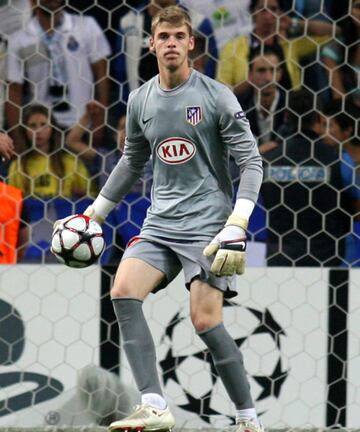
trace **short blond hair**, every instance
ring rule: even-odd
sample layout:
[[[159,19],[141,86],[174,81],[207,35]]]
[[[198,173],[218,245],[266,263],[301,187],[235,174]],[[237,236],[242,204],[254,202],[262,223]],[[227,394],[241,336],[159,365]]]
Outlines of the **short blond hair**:
[[[172,25],[175,27],[179,27],[183,25],[186,25],[189,31],[190,36],[192,36],[192,28],[191,19],[188,13],[184,8],[177,6],[169,6],[156,13],[152,20],[151,31],[153,37],[157,26],[163,23],[167,23]]]

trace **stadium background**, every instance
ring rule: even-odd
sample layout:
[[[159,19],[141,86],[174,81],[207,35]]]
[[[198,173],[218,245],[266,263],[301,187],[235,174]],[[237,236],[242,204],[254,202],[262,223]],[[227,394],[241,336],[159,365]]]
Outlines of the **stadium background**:
[[[55,263],[48,250],[52,224],[55,219],[74,212],[81,212],[91,200],[91,182],[84,195],[75,199],[55,194],[45,198],[29,194],[24,201],[27,212],[22,219],[30,234],[25,254],[16,264],[0,266],[0,360],[0,427],[51,427],[106,425],[112,417],[124,415],[138,399],[128,366],[118,346],[119,336],[108,294],[116,263],[127,240],[138,231],[149,203],[152,170],[147,170],[142,180],[116,211],[111,214],[104,227],[108,247],[100,265],[83,270],[73,270]],[[359,364],[360,276],[357,264],[360,253],[350,262],[338,267],[297,267],[295,262],[285,268],[267,267],[265,254],[268,216],[261,201],[255,211],[249,235],[248,270],[237,282],[242,288],[236,301],[225,306],[225,322],[243,351],[258,409],[268,429],[291,428],[358,428],[360,421]],[[178,420],[178,427],[191,428],[225,427],[232,423],[231,409],[202,345],[195,337],[187,320],[187,297],[180,275],[168,290],[150,298],[145,307],[158,349],[159,367],[166,393]],[[125,49],[120,37],[119,22],[130,11],[140,13],[146,7],[139,2],[93,1],[65,1],[68,12],[94,16],[107,38],[112,51],[108,59],[107,76],[111,83],[104,128],[101,140],[111,143],[105,151],[116,156],[116,144],[112,142],[118,120],[126,105],[128,79],[120,83],[116,71]],[[286,12],[292,19],[315,18],[336,24],[341,17],[339,2],[322,1],[286,2]],[[21,9],[19,1],[0,1],[0,33],[2,37],[2,66],[5,71],[8,33],[3,29],[9,15],[14,21],[28,18],[29,11]],[[321,64],[321,43],[308,63],[301,66],[301,83],[313,94],[331,104],[330,88],[324,93],[312,79],[320,70],[310,71]],[[84,126],[88,141],[97,153],[96,170],[90,174],[94,183],[107,172],[102,146],[96,143],[96,131]],[[9,83],[4,72],[2,76],[2,103],[9,96]],[[310,16],[296,9],[307,4],[320,8]],[[352,187],[358,187],[357,173],[354,168]],[[2,163],[1,174],[7,179],[7,166]],[[352,224],[352,233],[358,241],[356,224]],[[63,147],[68,129],[61,131]],[[349,14],[349,5],[343,4],[343,13]],[[4,111],[2,128],[8,127]],[[209,54],[210,46],[207,42],[204,54]],[[216,66],[220,60],[210,55]],[[81,159],[81,153],[74,158]]]

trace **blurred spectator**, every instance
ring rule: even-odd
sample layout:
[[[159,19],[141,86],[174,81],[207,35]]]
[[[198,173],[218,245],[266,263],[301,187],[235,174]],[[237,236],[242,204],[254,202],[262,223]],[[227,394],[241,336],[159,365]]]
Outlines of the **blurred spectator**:
[[[31,105],[24,109],[23,126],[21,130],[26,150],[18,159],[11,162],[9,169],[8,183],[20,189],[24,197],[24,203],[31,211],[29,216],[31,227],[30,245],[27,249],[24,262],[56,262],[49,250],[53,222],[72,212],[81,212],[82,207],[86,208],[87,202],[83,203],[90,194],[95,195],[95,189],[91,188],[88,172],[83,163],[75,157],[62,149],[63,132],[57,127],[54,118],[50,117],[49,108],[39,105]]]
[[[86,111],[79,121],[69,132],[66,138],[66,145],[72,151],[81,159],[88,168],[91,173],[97,180],[97,188],[101,190],[112,170],[118,162],[124,149],[125,139],[125,131],[126,115],[121,115],[118,120],[116,128],[113,132],[112,140],[115,144],[115,149],[112,144],[106,147],[101,147],[94,149],[92,145],[92,138],[93,118],[94,114],[98,108],[96,102],[92,101],[87,104]]]
[[[340,148],[341,156],[341,172],[344,183],[347,187],[347,191],[351,198],[357,206],[355,209],[357,216],[353,222],[352,231],[346,238],[346,262],[353,266],[360,267],[360,172],[359,168],[360,164],[360,138],[358,133],[357,124],[360,114],[360,109],[354,109],[349,112],[353,115],[347,114],[342,108],[342,103],[340,102],[328,106],[325,112],[329,117],[329,129],[328,134],[324,140],[327,144]]]
[[[60,196],[75,199],[86,195],[90,191],[88,171],[83,163],[62,149],[62,132],[57,128],[54,118],[50,117],[48,108],[40,105],[31,105],[24,110],[23,123],[23,133],[24,147],[27,151],[16,160],[11,162],[9,170],[9,184],[17,187],[22,190],[24,197],[31,196],[46,199]],[[92,194],[96,194],[93,189]]]
[[[25,22],[29,19],[30,13],[30,7],[29,0],[13,0],[10,2],[5,1],[5,3],[0,1],[0,129],[4,128],[4,114],[3,109],[5,101],[5,89],[6,73],[5,68],[7,40],[10,35],[23,27]]]
[[[328,70],[332,96],[333,99],[340,99],[345,98],[360,108],[360,82],[359,78],[360,62],[360,0],[351,0],[350,14],[341,19],[338,24],[342,31],[340,36],[325,46],[322,51],[322,56],[323,62]]]
[[[281,2],[283,11],[290,13],[290,16],[294,19],[308,19],[324,21],[331,23],[330,14],[333,2],[333,0],[280,0]],[[303,85],[318,93],[321,92],[320,96],[323,103],[328,103],[330,94],[327,88],[327,74],[325,69],[319,60],[319,56],[316,49],[316,52],[302,57],[300,65],[302,67],[303,75]],[[292,38],[300,35],[299,30],[292,33]]]
[[[0,156],[2,160],[3,161],[10,160],[14,154],[14,146],[13,141],[7,134],[3,133],[0,132]]]
[[[2,181],[0,176],[0,260],[0,264],[14,264],[23,256],[28,238],[28,228],[24,221],[26,219],[23,201],[22,192],[18,188],[8,185]],[[0,164],[5,160],[10,160],[13,154],[13,144],[11,138],[4,133],[0,133]]]
[[[93,137],[94,139],[94,131],[96,131],[96,119],[101,107],[98,102],[93,100],[88,102],[86,105],[85,111],[79,120],[69,131],[66,137],[66,144],[69,149],[77,155],[84,163],[96,185],[98,190],[101,186],[99,183],[100,177],[104,175],[104,158],[105,154],[113,154],[112,148],[115,147],[108,141],[113,141],[112,139],[106,140],[107,144],[106,147],[102,146],[94,146]]]
[[[108,86],[106,57],[110,54],[110,48],[101,29],[92,17],[70,14],[63,10],[64,4],[63,0],[31,0],[34,8],[33,16],[27,23],[25,27],[9,37],[7,77],[9,84],[9,100],[6,111],[8,125],[12,130],[14,137],[19,134],[19,129],[12,129],[19,125],[19,108],[30,100],[53,108],[55,118],[60,126],[64,128],[71,127],[83,113],[87,102],[95,96],[102,106],[106,107],[108,99]],[[98,116],[97,121],[99,125],[104,123],[104,112]],[[21,141],[15,140],[16,150],[20,152],[24,149],[20,147]]]
[[[129,7],[135,7],[135,3],[139,3],[141,0],[128,0],[124,1],[114,0],[66,0],[66,10],[73,13],[78,13],[82,15],[90,15],[95,19],[100,26],[113,49],[116,35],[116,31],[118,27],[119,20],[124,14],[128,12]]]
[[[180,3],[184,5],[187,9],[197,11],[211,20],[218,49],[221,50],[228,41],[241,35],[248,35],[252,29],[251,17],[249,8],[250,0],[180,0]]]
[[[290,93],[289,102],[289,120],[297,133],[287,140],[284,146],[268,152],[265,157],[267,164],[262,191],[263,198],[268,214],[267,261],[269,266],[337,266],[346,264],[345,257],[345,239],[350,230],[352,216],[358,207],[358,203],[350,195],[341,173],[341,167],[339,153],[335,148],[328,145],[322,139],[326,132],[326,119],[315,107],[313,94],[306,89]]]
[[[315,53],[320,44],[328,41],[333,31],[333,25],[326,22],[315,20],[303,20],[291,17],[282,13],[279,0],[251,0],[251,11],[253,15],[254,27],[253,33],[249,37],[241,36],[228,42],[224,47],[220,54],[217,77],[222,82],[233,87],[236,95],[243,93],[249,88],[250,84],[247,80],[248,62],[249,53],[253,49],[267,45],[282,51],[285,60],[286,68],[281,84],[286,89],[299,87],[302,82],[302,72],[300,66],[301,59],[310,54]]]
[[[193,50],[189,52],[189,56],[191,67],[199,71],[200,72],[205,74],[209,60],[209,55],[207,51],[207,39],[202,34],[198,33],[194,33],[195,45]]]
[[[90,102],[87,106],[87,111],[80,120],[79,123],[72,128],[67,136],[66,141],[67,147],[77,154],[87,165],[91,164],[101,167],[98,187],[102,188],[110,174],[121,157],[124,151],[126,132],[125,133],[126,123],[126,115],[121,115],[118,120],[115,130],[113,130],[113,135],[112,139],[115,144],[116,148],[109,150],[108,146],[105,148],[92,149],[85,135],[91,136],[92,125],[91,120],[92,111],[96,108],[96,104]],[[140,195],[149,195],[151,187],[152,172],[150,164],[146,164],[143,177],[133,187],[132,191]]]
[[[114,77],[121,86],[120,95],[120,99],[124,104],[127,100],[129,92],[135,89],[158,73],[157,61],[155,56],[149,49],[149,39],[151,35],[151,22],[152,18],[157,12],[161,8],[176,4],[178,0],[151,0],[149,4],[144,3],[139,5],[137,9],[131,9],[120,21],[119,34],[116,51],[120,54],[114,59],[113,66],[113,73]],[[203,16],[191,11],[191,16],[193,27],[197,32],[206,38],[206,50],[209,55],[205,72],[209,77],[215,77],[216,62],[217,56],[217,48],[212,26],[210,21]]]
[[[299,16],[306,18],[316,19],[321,20],[321,19],[325,20],[329,19],[333,3],[333,0],[281,0],[282,9],[286,12],[293,12],[294,15]]]
[[[279,85],[283,72],[283,59],[281,51],[273,49],[271,46],[265,46],[263,50],[257,49],[252,51],[249,60],[249,70],[248,79],[251,85],[247,91],[238,98],[241,106],[245,112],[253,133],[257,139],[260,153],[264,153],[278,146],[282,138],[281,133],[285,120],[285,111],[286,95],[283,89]]]

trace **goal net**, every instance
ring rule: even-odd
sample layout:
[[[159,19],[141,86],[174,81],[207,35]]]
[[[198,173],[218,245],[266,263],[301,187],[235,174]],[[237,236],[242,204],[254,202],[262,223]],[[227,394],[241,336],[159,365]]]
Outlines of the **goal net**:
[[[359,179],[359,121],[360,107],[358,61],[360,0],[336,1],[248,0],[183,0],[182,5],[189,10],[194,29],[195,49],[189,54],[192,67],[232,88],[251,127],[264,160],[264,181],[248,230],[247,268],[244,275],[237,277],[238,295],[224,304],[224,323],[243,354],[256,409],[266,428],[356,428],[360,424],[359,361],[360,296]],[[151,17],[162,4],[176,2],[102,1],[0,0],[0,128],[12,136],[16,153],[8,162],[5,153],[0,166],[0,427],[17,427],[106,425],[127,415],[140,398],[123,351],[109,292],[118,264],[128,241],[138,234],[151,202],[152,170],[151,161],[146,165],[142,177],[112,212],[103,225],[106,247],[97,265],[75,270],[59,263],[49,250],[54,221],[71,214],[82,213],[93,200],[121,156],[125,138],[126,107],[129,93],[157,73],[156,57],[148,50]],[[144,307],[157,349],[158,369],[166,398],[177,419],[177,428],[223,428],[234,424],[234,410],[204,344],[195,333],[189,317],[189,298],[181,272],[169,287],[146,299]],[[235,192],[239,184],[239,169],[230,157],[229,168]]]

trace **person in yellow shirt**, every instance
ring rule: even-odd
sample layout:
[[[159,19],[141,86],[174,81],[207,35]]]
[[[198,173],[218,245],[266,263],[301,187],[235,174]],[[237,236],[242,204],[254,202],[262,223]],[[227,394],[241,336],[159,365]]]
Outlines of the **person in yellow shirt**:
[[[62,148],[62,135],[48,109],[41,105],[32,105],[25,109],[23,117],[23,135],[27,150],[16,160],[12,161],[9,167],[8,183],[22,190],[24,197],[32,196],[36,198],[46,199],[60,197],[75,199],[87,195],[94,195],[91,185],[88,172],[83,162]]]
[[[240,36],[229,41],[224,47],[220,54],[217,75],[218,80],[232,87],[237,96],[245,92],[250,85],[247,81],[248,65],[248,58],[251,50],[263,45],[271,46],[281,51],[285,59],[286,71],[283,78],[282,86],[288,89],[300,87],[302,80],[302,75],[300,63],[301,59],[316,52],[319,46],[329,40],[333,31],[333,25],[327,22],[318,20],[302,20],[290,17],[281,10],[279,0],[252,0],[251,9],[253,15],[254,27],[251,36]]]

